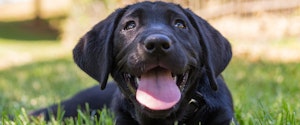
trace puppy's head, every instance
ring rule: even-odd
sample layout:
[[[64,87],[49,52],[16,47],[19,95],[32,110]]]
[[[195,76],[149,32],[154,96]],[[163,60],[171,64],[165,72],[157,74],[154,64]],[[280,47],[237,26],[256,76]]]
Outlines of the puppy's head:
[[[183,9],[177,5],[161,2],[142,2],[117,10],[104,20],[95,25],[88,33],[83,36],[77,45],[74,50],[74,59],[81,69],[92,77],[100,82],[102,88],[104,90],[109,74],[114,78],[123,94],[133,102],[139,110],[151,117],[157,117],[161,118],[169,116],[174,112],[182,105],[186,105],[188,101],[188,97],[198,84],[197,80],[205,73],[210,81],[211,89],[217,90],[216,77],[222,72],[229,62],[231,55],[230,45],[225,38],[205,21],[189,10]]]

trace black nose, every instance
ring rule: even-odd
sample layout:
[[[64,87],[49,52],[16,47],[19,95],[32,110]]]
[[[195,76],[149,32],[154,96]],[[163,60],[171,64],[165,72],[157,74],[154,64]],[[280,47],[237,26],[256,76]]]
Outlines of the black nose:
[[[160,34],[154,34],[149,36],[145,39],[144,43],[144,47],[146,51],[147,52],[152,54],[153,53],[165,53],[169,52],[172,48],[172,42],[170,38],[168,36]]]

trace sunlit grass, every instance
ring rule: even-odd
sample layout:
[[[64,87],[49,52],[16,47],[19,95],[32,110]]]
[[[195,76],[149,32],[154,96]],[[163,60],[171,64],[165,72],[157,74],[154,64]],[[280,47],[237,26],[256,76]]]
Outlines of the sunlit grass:
[[[43,41],[30,43],[28,42],[22,42],[11,40],[4,39],[6,40],[4,40],[0,38],[0,58],[1,60],[0,65],[0,69],[4,69],[13,66],[23,65],[24,64],[40,60],[45,60],[52,59],[65,56],[67,55],[71,55],[71,49],[66,47],[62,46],[60,42],[56,41]]]
[[[299,69],[300,71],[300,65],[297,63],[277,63],[265,61],[250,62],[241,58],[237,58],[232,61],[230,65],[226,70],[224,74],[226,80],[232,92],[234,98],[235,104],[236,114],[238,121],[242,124],[250,125],[255,124],[290,124],[292,125],[300,122],[299,115],[300,109],[300,105],[297,100],[300,96],[298,93],[300,89],[299,82],[300,78],[296,76],[300,76]]]
[[[263,124],[272,124],[276,125],[287,124],[294,125],[300,122],[299,116],[300,106],[297,100],[300,96],[298,93],[300,88],[299,82],[300,80],[299,75],[300,66],[296,63],[274,63],[265,61],[251,62],[251,63],[241,58],[234,58],[224,74],[225,80],[226,80],[234,98],[236,114],[236,117],[239,123],[244,125]],[[2,112],[2,119],[4,123],[19,123],[36,122],[39,124],[46,124],[43,120],[28,121],[25,114],[24,117],[24,108],[28,112],[31,110],[36,109],[58,102],[71,96],[78,91],[98,83],[84,73],[75,65],[70,56],[50,61],[46,61],[34,63],[22,66],[0,71],[0,89],[1,93],[0,98],[0,112]],[[102,115],[100,119],[89,116],[83,112],[79,114],[79,119],[67,121],[70,124],[75,124],[86,120],[100,123],[104,122],[106,115]],[[55,118],[50,122],[53,124],[58,124],[63,121]],[[7,115],[10,114],[18,118],[10,122]],[[111,119],[109,123],[113,123]]]
[[[37,118],[31,118],[27,114],[32,110],[50,105],[51,104],[60,102],[60,100],[70,97],[77,92],[81,90],[90,86],[99,84],[84,73],[73,63],[72,58],[68,56],[63,58],[57,59],[50,61],[44,61],[35,63],[0,71],[0,89],[1,93],[0,98],[0,116],[3,124],[46,124],[46,122],[41,119]],[[94,121],[98,125],[108,125],[113,123],[112,115],[109,111],[105,110],[100,112],[101,116],[101,120],[98,118],[84,112],[79,111],[78,119],[66,119],[65,123],[70,125],[77,124],[92,124]],[[63,121],[60,116],[51,119],[50,123],[55,124],[59,124]],[[9,119],[9,114],[15,118],[13,120]],[[60,112],[63,114],[63,111]]]

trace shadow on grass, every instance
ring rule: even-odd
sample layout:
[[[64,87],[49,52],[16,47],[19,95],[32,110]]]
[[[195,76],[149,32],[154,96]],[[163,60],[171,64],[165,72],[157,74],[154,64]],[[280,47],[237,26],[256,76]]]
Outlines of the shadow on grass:
[[[51,26],[48,21],[42,20],[29,20],[27,21],[14,21],[10,22],[0,21],[0,38],[7,39],[32,42],[36,41],[45,40],[57,40],[59,35],[59,31]]]

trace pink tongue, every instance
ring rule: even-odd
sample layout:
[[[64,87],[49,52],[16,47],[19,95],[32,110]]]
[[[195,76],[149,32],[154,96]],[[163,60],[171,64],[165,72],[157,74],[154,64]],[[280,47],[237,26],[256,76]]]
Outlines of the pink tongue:
[[[155,110],[164,110],[172,108],[180,99],[181,95],[180,91],[176,84],[176,83],[173,79],[170,71],[163,69],[155,69],[141,75],[141,77],[138,88],[136,94],[136,98],[138,102],[150,109]]]

